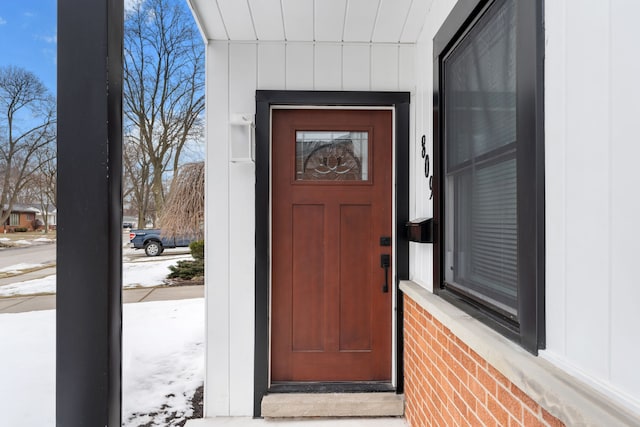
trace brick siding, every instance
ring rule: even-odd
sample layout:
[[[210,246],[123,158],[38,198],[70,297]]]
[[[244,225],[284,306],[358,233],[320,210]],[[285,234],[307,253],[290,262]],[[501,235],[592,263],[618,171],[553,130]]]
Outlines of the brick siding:
[[[555,427],[565,425],[541,407],[465,344],[409,297],[404,295],[404,346],[406,419],[411,427],[432,426],[485,426],[508,427],[516,426],[533,427]]]

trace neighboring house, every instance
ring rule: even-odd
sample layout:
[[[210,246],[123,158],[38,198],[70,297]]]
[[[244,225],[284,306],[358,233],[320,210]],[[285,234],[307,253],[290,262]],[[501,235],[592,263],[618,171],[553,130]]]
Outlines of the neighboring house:
[[[640,59],[637,54],[639,2],[620,0],[580,2],[575,0],[405,0],[280,0],[189,0],[207,45],[207,292],[205,416],[261,416],[263,397],[285,391],[391,390],[404,394],[409,425],[640,425],[640,295],[635,266],[640,254],[640,203],[635,162],[640,156],[636,125],[640,112]],[[408,240],[406,222],[423,217],[434,219],[415,226],[421,236]]]
[[[13,204],[10,215],[3,226],[3,230],[7,232],[11,232],[18,228],[25,228],[28,230],[34,230],[34,222],[37,215],[40,211],[32,206],[20,204]],[[5,206],[3,209],[3,215],[9,207]]]
[[[47,214],[47,219],[48,225],[50,229],[55,229],[57,226],[57,209],[54,207],[50,207]],[[36,219],[40,221],[41,224],[40,227],[43,228],[45,223],[44,215],[41,209],[38,209],[38,213],[36,215]]]

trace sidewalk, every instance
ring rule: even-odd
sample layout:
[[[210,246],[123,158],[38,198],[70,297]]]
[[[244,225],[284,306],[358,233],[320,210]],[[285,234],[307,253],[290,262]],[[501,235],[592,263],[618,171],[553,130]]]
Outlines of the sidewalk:
[[[183,286],[163,287],[145,288],[123,289],[123,303],[131,303],[199,298],[204,296],[204,285],[194,285],[192,286]],[[55,309],[56,303],[56,295],[43,295],[41,296],[23,296],[0,298],[0,314],[5,313],[16,313],[32,311],[47,310]]]

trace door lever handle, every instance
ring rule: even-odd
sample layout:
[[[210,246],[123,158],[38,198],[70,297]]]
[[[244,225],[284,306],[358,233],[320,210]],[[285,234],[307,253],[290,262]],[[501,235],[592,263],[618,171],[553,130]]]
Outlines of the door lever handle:
[[[380,263],[381,261],[381,266],[384,270],[384,283],[382,287],[382,292],[384,293],[388,293],[389,291],[388,276],[388,272],[390,265],[390,255],[388,254],[381,254]]]

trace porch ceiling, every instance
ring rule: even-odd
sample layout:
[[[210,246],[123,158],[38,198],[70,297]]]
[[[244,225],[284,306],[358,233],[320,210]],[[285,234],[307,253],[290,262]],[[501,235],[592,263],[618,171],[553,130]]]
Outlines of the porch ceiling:
[[[262,41],[385,43],[413,43],[417,41],[432,0],[188,0],[205,38],[209,40]]]

